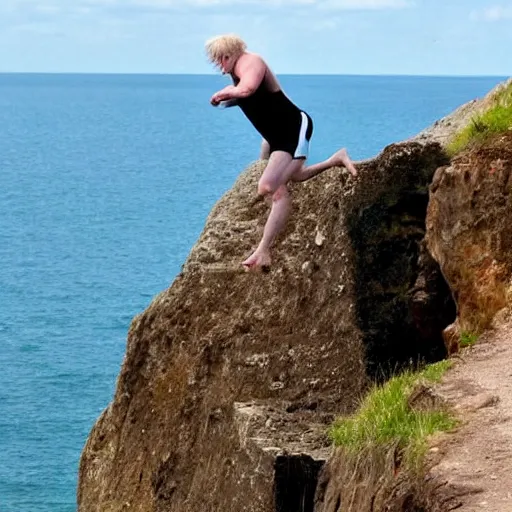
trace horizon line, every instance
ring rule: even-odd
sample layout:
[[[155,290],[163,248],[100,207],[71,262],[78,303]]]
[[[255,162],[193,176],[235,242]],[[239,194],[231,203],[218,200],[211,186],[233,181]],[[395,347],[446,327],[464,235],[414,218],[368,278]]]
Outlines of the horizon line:
[[[222,77],[220,73],[205,73],[189,72],[185,73],[167,72],[115,72],[93,71],[0,71],[0,75],[93,75],[116,76],[207,76],[211,77],[215,76]],[[420,77],[443,78],[508,78],[512,75],[490,74],[451,74],[425,73],[427,74],[409,73],[276,73],[277,76],[335,76],[358,77]]]

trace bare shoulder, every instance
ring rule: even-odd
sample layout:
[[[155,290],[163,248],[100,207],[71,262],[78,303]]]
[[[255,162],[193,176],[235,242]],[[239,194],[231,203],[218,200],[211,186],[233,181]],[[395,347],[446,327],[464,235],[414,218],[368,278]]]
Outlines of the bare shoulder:
[[[240,56],[236,64],[236,69],[242,72],[250,68],[268,68],[265,62],[261,56],[257,54],[249,52],[246,52]]]

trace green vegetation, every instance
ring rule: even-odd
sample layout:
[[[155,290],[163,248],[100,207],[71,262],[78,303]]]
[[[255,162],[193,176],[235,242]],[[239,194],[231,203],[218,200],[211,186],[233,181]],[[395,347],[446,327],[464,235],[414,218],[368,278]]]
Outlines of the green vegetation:
[[[428,365],[419,373],[419,377],[427,380],[434,383],[439,382],[445,373],[453,364],[451,360],[446,359],[433,364]],[[416,376],[418,377],[418,373]]]
[[[339,418],[332,427],[330,433],[332,439],[336,445],[345,447],[349,453],[357,453],[371,446],[394,444],[402,451],[404,461],[417,467],[421,462],[427,446],[427,437],[435,432],[449,430],[457,424],[455,418],[446,411],[437,409],[417,410],[409,406],[408,399],[415,386],[427,382],[437,382],[451,365],[451,361],[445,360],[428,366],[421,372],[406,372],[394,377],[381,386],[374,387],[365,397],[358,412],[349,417]]]
[[[470,145],[476,142],[482,142],[490,136],[497,133],[501,133],[512,128],[512,83],[508,86],[498,91],[492,100],[490,108],[480,115],[472,119],[469,125],[459,132],[448,146],[447,151],[450,156],[453,156]]]
[[[460,335],[460,346],[463,347],[468,347],[474,345],[475,343],[478,339],[478,334],[472,332],[466,331],[462,331]]]

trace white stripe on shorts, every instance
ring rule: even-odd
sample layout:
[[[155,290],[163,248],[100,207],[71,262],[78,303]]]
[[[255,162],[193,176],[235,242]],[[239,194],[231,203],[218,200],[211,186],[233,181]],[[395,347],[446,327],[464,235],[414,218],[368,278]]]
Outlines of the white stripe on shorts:
[[[306,134],[308,126],[308,119],[305,113],[301,112],[302,121],[299,136],[298,143],[294,154],[294,158],[307,158],[309,150],[309,142],[306,138]]]

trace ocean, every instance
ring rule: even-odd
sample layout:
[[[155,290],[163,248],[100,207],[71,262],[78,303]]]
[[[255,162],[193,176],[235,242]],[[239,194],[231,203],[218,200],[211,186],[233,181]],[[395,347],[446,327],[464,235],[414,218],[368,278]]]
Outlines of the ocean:
[[[226,77],[210,75],[118,75],[0,74],[0,512],[70,512],[76,510],[76,488],[79,457],[91,427],[112,398],[124,351],[130,320],[148,306],[154,296],[171,284],[200,233],[211,207],[232,185],[239,173],[259,155],[260,138],[237,108],[218,110],[209,105],[210,95],[228,83]],[[482,96],[504,78],[496,77],[316,76],[281,76],[284,91],[314,118],[315,127],[309,160],[321,160],[344,145],[355,160],[373,157],[388,144],[410,137],[469,100]]]

